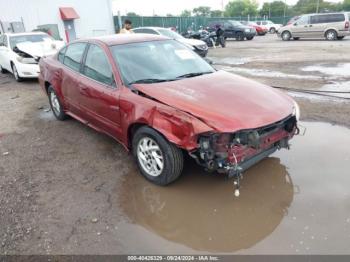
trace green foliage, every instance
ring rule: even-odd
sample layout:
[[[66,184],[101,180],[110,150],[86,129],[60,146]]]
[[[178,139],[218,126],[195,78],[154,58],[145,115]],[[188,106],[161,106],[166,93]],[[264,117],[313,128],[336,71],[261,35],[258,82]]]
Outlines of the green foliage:
[[[219,17],[223,16],[223,12],[220,10],[213,10],[211,11],[210,12],[210,17]]]
[[[258,3],[254,0],[233,0],[228,3],[225,8],[225,12],[224,15],[228,17],[243,16],[248,16],[248,15],[252,16],[256,16],[258,13]]]
[[[183,10],[180,15],[182,17],[190,17],[192,14],[193,13],[189,10]]]
[[[260,13],[261,16],[266,16],[273,17],[282,16],[284,15],[285,7],[287,12],[288,6],[282,1],[273,1],[275,2],[267,3],[265,2],[262,7],[259,13]]]
[[[208,17],[210,16],[210,10],[211,8],[207,6],[200,6],[198,7],[193,9],[193,13],[195,16],[199,16]]]
[[[348,11],[350,11],[350,0],[344,0],[342,6],[343,10]]]

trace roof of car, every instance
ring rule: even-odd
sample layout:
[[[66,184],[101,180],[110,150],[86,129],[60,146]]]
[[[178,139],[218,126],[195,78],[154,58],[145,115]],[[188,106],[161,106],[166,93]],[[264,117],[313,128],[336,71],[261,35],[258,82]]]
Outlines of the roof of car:
[[[171,38],[159,35],[147,34],[115,34],[113,35],[109,35],[91,38],[91,39],[98,40],[106,44],[107,45],[118,45],[131,43],[144,42],[152,41],[167,40]]]
[[[11,36],[18,36],[33,35],[48,35],[44,32],[26,32],[22,33],[5,33],[6,35]]]
[[[169,28],[159,27],[152,27],[149,26],[145,27],[138,27],[133,29],[133,30],[138,29],[154,29],[155,30],[162,29],[171,30]]]

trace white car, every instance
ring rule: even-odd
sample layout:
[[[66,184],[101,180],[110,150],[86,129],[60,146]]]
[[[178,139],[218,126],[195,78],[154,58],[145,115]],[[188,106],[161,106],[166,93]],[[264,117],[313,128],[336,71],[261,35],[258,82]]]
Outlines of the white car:
[[[47,34],[40,32],[33,32],[29,33],[15,33],[17,34],[7,33],[0,36],[0,70],[3,74],[5,71],[12,72],[16,80],[20,81],[24,78],[34,78],[38,77],[40,71],[39,68],[38,63],[41,57],[55,54],[64,45],[64,41],[57,41]]]
[[[267,27],[268,31],[271,33],[275,33],[280,29],[278,28],[282,27],[282,24],[276,24],[273,22],[269,20],[262,20],[254,22],[260,26],[261,25]]]
[[[191,47],[196,53],[203,57],[207,55],[208,51],[208,47],[206,43],[204,41],[196,39],[188,39],[183,37],[183,36],[172,30],[167,28],[157,27],[139,27],[132,30],[136,33],[140,33],[153,34],[162,35],[176,40]]]

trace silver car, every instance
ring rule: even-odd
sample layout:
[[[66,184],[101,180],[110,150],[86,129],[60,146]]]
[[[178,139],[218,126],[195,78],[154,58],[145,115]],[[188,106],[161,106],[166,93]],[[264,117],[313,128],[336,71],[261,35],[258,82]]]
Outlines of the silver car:
[[[320,14],[308,14],[300,16],[297,20],[280,28],[277,33],[283,40],[287,41],[291,39],[297,40],[301,38],[324,38],[328,40],[341,40],[346,36],[350,35],[349,26],[349,17],[347,13],[322,13]]]

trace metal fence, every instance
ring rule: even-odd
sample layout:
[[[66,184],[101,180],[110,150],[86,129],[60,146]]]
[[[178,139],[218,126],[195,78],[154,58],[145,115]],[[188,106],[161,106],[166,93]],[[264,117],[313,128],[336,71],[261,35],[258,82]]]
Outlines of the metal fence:
[[[231,20],[244,21],[251,20],[249,21],[262,20],[270,20],[276,23],[280,24],[284,24],[292,17],[272,17],[268,18],[256,17],[248,17],[246,16],[238,17],[179,17],[145,16],[122,16],[121,19],[122,23],[126,19],[131,20],[134,28],[139,27],[145,26],[168,27],[177,27],[178,32],[185,32],[189,27],[196,31],[201,26],[206,27],[210,22],[214,21]],[[114,16],[114,22],[117,33],[120,29],[118,21],[118,16]]]

